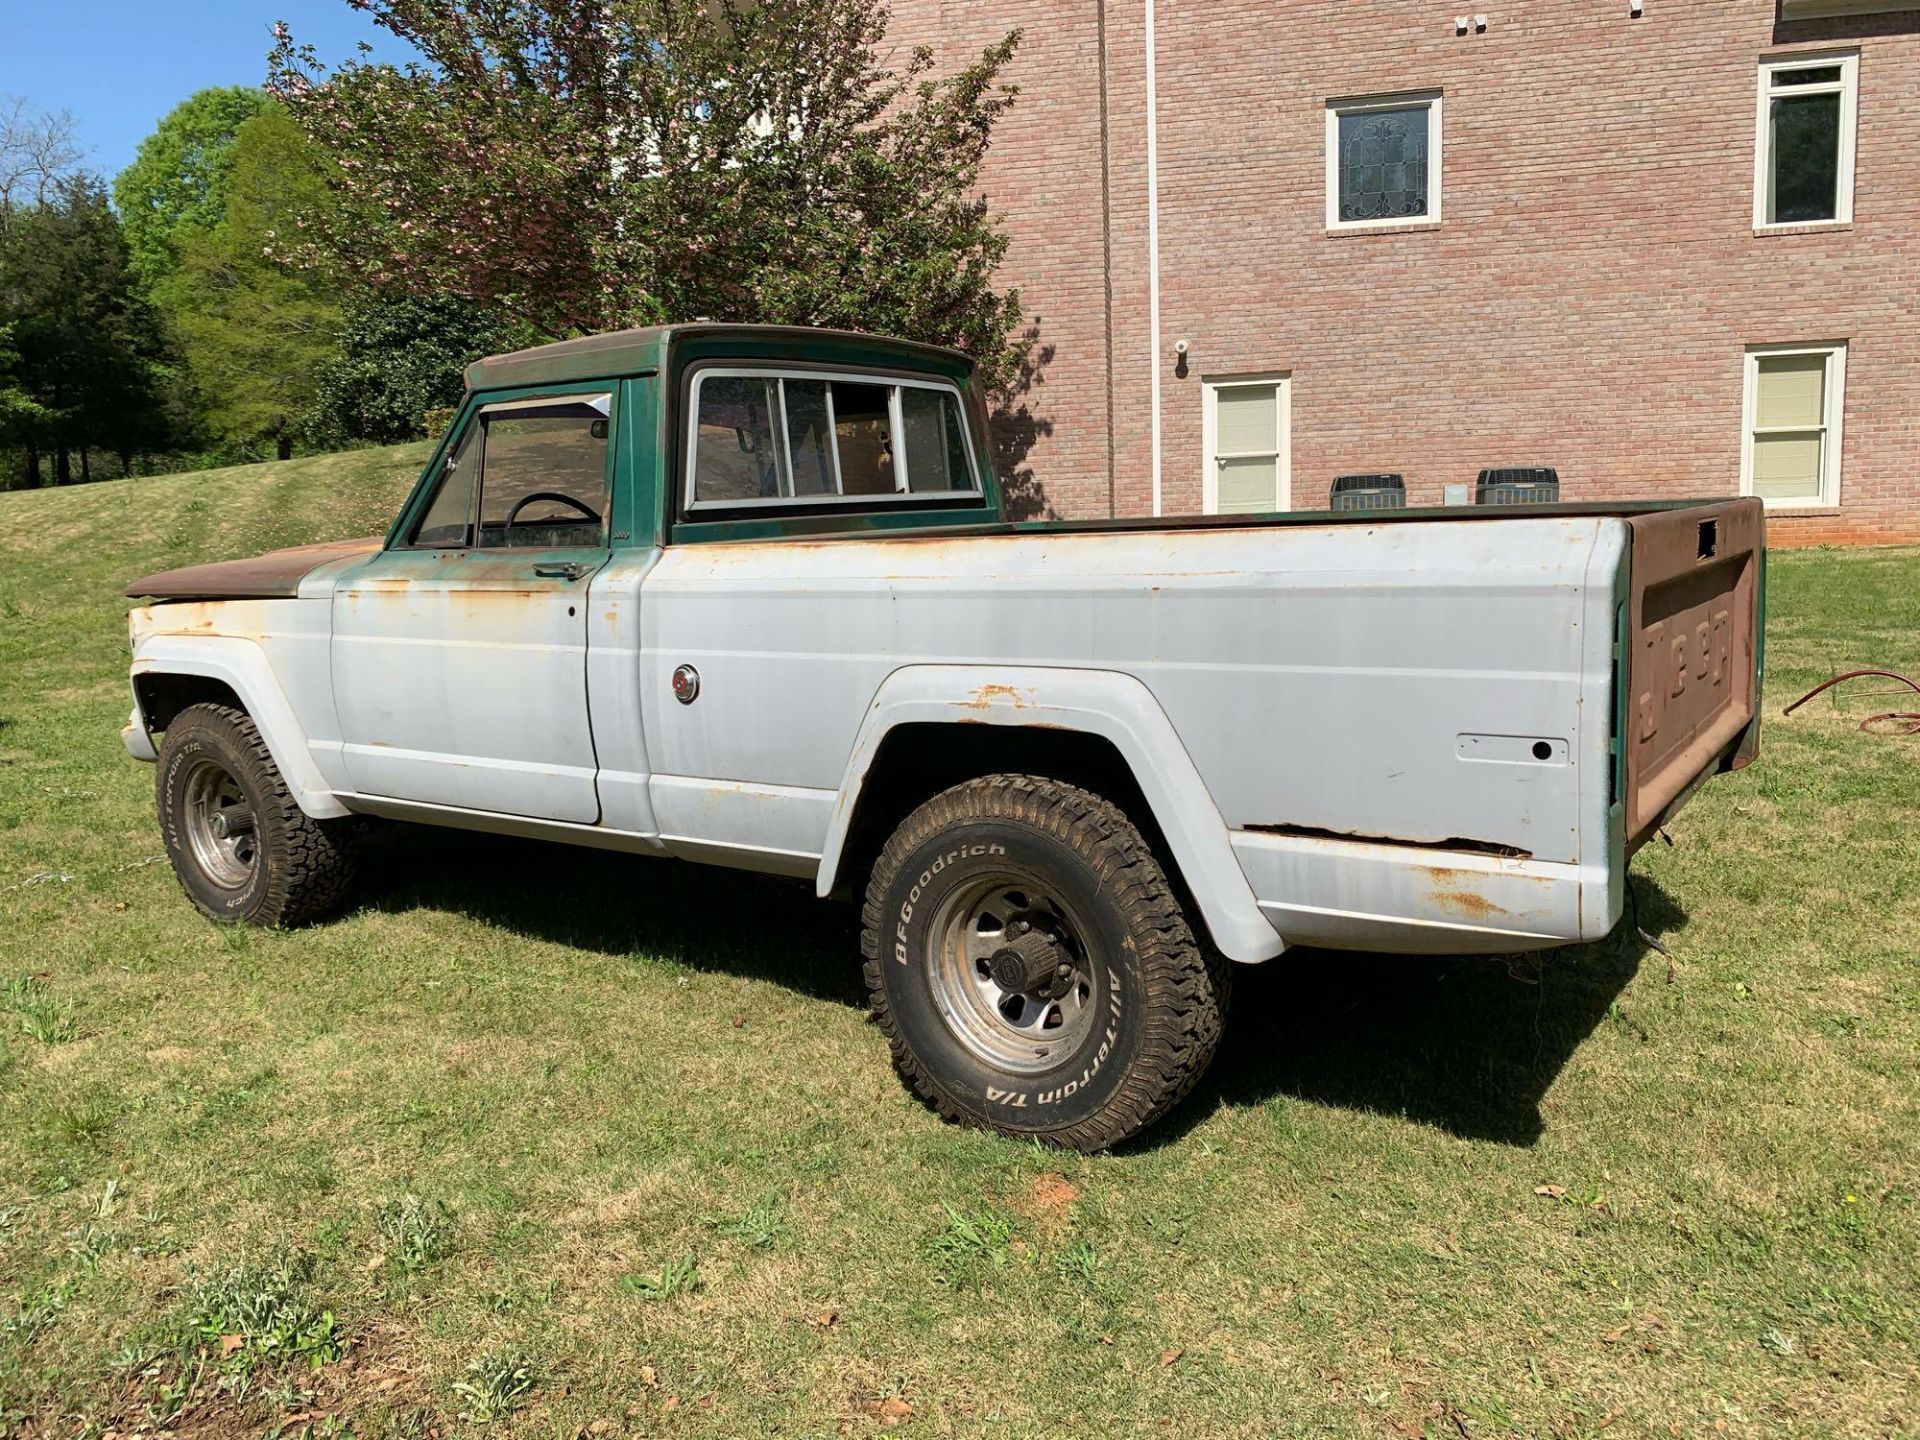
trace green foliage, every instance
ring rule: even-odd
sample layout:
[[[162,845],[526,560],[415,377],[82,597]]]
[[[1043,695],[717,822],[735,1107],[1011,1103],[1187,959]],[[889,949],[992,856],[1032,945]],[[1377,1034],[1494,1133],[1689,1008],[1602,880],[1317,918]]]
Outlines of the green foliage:
[[[405,1276],[414,1275],[452,1251],[454,1240],[454,1216],[443,1203],[409,1194],[398,1201],[383,1205],[377,1218],[388,1266]]]
[[[315,398],[318,372],[332,353],[341,313],[316,277],[289,269],[281,255],[297,216],[325,203],[322,161],[284,111],[273,107],[240,124],[226,153],[222,214],[210,228],[188,227],[179,238],[176,267],[159,291],[185,356],[212,434],[237,447],[273,442],[283,458],[290,452]]]
[[[975,1212],[962,1211],[949,1204],[945,1208],[948,1222],[929,1239],[928,1248],[943,1281],[952,1286],[977,1280],[985,1270],[1004,1268],[1010,1257],[1012,1222],[1006,1215],[986,1209]]]
[[[700,1289],[697,1257],[690,1252],[663,1265],[658,1271],[648,1274],[631,1274],[622,1276],[617,1284],[623,1293],[648,1301],[659,1302]]]
[[[30,1339],[49,1328],[68,1305],[73,1289],[71,1283],[46,1285],[35,1291],[18,1297],[12,1314],[0,1318],[0,1337],[22,1337]]]
[[[12,212],[0,241],[0,327],[7,335],[6,353],[0,353],[0,442],[26,453],[21,476],[30,486],[42,483],[41,453],[56,455],[55,483],[71,480],[68,455],[98,445],[124,453],[150,447],[166,429],[159,380],[164,348],[157,316],[136,288],[120,226],[98,181],[82,177],[59,183],[46,202]]]
[[[126,228],[132,265],[146,284],[157,285],[174,274],[186,243],[215,229],[224,218],[239,132],[274,103],[263,91],[247,86],[202,89],[171,110],[140,146],[134,160],[113,182],[114,201]]]
[[[12,344],[12,324],[0,322],[0,446],[8,445],[46,420],[47,412],[19,382],[17,372],[20,357]]]
[[[897,72],[880,62],[888,14],[880,0],[772,0],[756,5],[689,0],[614,0],[588,7],[566,0],[367,0],[375,21],[417,45],[430,63],[403,71],[360,58],[327,71],[281,27],[271,86],[331,159],[332,208],[314,215],[303,255],[363,289],[466,296],[553,335],[691,317],[845,326],[958,345],[980,359],[991,384],[1014,380],[1023,350],[1018,297],[992,285],[1007,244],[977,192],[990,132],[1015,95],[1000,79],[1018,40],[1010,34],[954,75],[935,79],[930,51],[912,51]]]
[[[232,1266],[218,1271],[190,1274],[188,1289],[188,1323],[198,1341],[221,1352],[223,1367],[233,1373],[248,1373],[258,1365],[298,1361],[316,1369],[342,1355],[345,1339],[331,1311],[316,1308],[309,1296],[312,1263],[310,1257],[282,1255],[262,1266]]]
[[[515,347],[521,340],[513,329],[474,304],[448,296],[375,295],[350,307],[332,355],[320,367],[310,428],[317,437],[330,442],[356,441],[389,444],[422,436],[429,431],[429,413],[457,406],[464,395],[464,365],[483,355]]]
[[[74,1039],[79,1031],[73,1001],[55,999],[42,981],[30,974],[8,978],[0,990],[0,1008],[12,1012],[23,1032],[43,1044],[58,1044]]]
[[[742,1241],[753,1249],[771,1249],[786,1231],[778,1199],[767,1198],[736,1214],[714,1217],[707,1221],[717,1235]]]
[[[471,1423],[487,1424],[506,1418],[516,1409],[535,1384],[533,1368],[525,1357],[515,1351],[487,1351],[471,1359],[466,1367],[464,1379],[454,1382],[451,1389],[465,1402],[461,1417]]]

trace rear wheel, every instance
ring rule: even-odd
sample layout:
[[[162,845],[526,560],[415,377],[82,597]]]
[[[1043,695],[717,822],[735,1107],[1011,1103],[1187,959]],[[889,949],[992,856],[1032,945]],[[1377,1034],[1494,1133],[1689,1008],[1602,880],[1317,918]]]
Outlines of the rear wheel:
[[[353,879],[349,820],[315,820],[301,811],[249,716],[229,706],[202,704],[186,708],[170,722],[159,755],[156,803],[164,844],[180,884],[197,908],[215,920],[275,927],[295,926],[323,916],[343,900]]]
[[[867,891],[862,939],[872,1008],[906,1083],[946,1118],[1082,1150],[1106,1149],[1136,1134],[1172,1107],[1199,1079],[1218,1044],[1229,990],[1227,962],[1197,941],[1158,861],[1134,825],[1111,803],[1083,789],[1036,777],[1004,775],[975,780],[939,795],[909,816],[883,849]]]

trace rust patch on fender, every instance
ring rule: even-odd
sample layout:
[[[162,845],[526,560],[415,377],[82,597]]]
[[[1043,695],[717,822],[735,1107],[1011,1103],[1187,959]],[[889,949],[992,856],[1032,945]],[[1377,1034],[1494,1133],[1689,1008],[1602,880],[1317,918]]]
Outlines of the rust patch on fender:
[[[1509,911],[1473,890],[1435,890],[1432,895],[1432,901],[1438,909],[1472,920],[1482,921],[1510,915]]]
[[[997,702],[1006,702],[1017,708],[1029,708],[1033,703],[1031,688],[999,683],[989,683],[977,687],[968,701],[964,702],[967,708],[979,710],[987,709]]]

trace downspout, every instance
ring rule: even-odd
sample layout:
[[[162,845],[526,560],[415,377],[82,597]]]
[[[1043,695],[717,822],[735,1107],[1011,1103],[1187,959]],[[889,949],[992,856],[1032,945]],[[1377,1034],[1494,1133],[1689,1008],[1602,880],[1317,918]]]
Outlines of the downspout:
[[[1157,162],[1157,76],[1155,0],[1144,0],[1145,63],[1150,337],[1150,380],[1152,515],[1158,518],[1162,512],[1161,344],[1159,206]]]
[[[1114,288],[1111,186],[1112,174],[1108,56],[1107,0],[1096,0],[1096,22],[1099,57],[1099,118],[1100,140],[1103,297],[1107,463],[1109,518],[1118,517],[1117,492],[1118,444],[1115,428],[1117,410],[1114,341]]]

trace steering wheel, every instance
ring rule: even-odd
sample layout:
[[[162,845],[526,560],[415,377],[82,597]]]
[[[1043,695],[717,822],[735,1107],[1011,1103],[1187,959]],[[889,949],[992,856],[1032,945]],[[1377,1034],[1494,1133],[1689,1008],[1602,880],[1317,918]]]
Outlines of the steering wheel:
[[[599,525],[602,517],[577,498],[557,492],[532,492],[522,497],[512,506],[505,519],[504,528],[513,529],[518,522],[517,517],[524,508],[535,502],[544,501],[556,503],[572,508],[580,514],[586,523]],[[558,522],[539,522],[544,523],[562,523]]]

